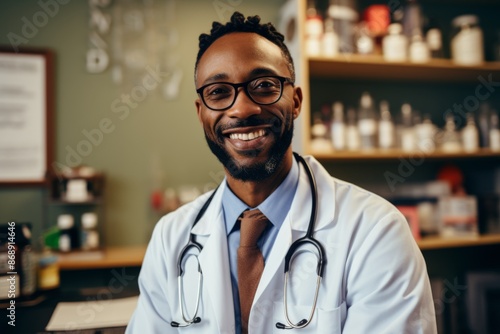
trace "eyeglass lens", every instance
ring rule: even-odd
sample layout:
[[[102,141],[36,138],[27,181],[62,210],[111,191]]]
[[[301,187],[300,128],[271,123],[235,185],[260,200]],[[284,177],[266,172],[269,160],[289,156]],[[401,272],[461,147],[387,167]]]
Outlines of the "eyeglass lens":
[[[203,91],[203,99],[208,108],[215,109],[225,109],[230,107],[236,99],[238,86],[243,86],[247,94],[255,103],[264,105],[276,103],[280,99],[282,92],[282,83],[279,78],[271,77],[260,77],[242,85],[223,83],[215,83],[207,86]]]

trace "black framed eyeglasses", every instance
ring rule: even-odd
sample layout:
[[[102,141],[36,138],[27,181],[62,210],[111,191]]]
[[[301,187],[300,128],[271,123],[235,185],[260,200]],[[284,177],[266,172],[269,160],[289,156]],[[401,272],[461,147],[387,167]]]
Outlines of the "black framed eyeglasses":
[[[239,92],[238,88],[241,86],[249,98],[255,103],[261,105],[270,105],[279,101],[282,95],[285,83],[295,84],[291,78],[276,76],[263,76],[241,83],[217,82],[208,84],[201,87],[196,90],[205,105],[210,109],[216,111],[222,111],[230,108],[235,102]]]

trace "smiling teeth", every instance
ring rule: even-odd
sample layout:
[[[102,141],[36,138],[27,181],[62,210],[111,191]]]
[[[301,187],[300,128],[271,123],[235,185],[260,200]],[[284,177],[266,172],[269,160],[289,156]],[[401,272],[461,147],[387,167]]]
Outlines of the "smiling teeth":
[[[266,133],[265,132],[264,130],[258,130],[258,131],[247,133],[232,133],[228,136],[232,139],[237,139],[246,141],[251,140],[262,136]]]

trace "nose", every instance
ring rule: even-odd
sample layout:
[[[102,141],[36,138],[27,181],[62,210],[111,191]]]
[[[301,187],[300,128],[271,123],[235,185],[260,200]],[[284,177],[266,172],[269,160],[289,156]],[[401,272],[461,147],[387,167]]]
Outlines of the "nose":
[[[239,86],[236,99],[232,107],[227,110],[227,115],[230,117],[245,119],[253,115],[260,114],[262,110],[261,111],[261,106],[252,101],[243,88]]]

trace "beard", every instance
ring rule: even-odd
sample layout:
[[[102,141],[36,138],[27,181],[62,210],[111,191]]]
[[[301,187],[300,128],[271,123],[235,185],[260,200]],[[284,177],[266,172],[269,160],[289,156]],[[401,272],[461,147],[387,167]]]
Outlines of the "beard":
[[[262,181],[274,174],[283,163],[284,157],[292,142],[294,127],[292,115],[288,114],[285,120],[284,133],[280,136],[282,121],[277,119],[271,126],[269,135],[274,137],[274,143],[270,149],[268,157],[266,161],[261,163],[257,162],[248,166],[244,166],[240,165],[239,161],[230,155],[223,145],[225,138],[222,134],[223,130],[229,127],[218,126],[215,130],[217,141],[210,138],[205,130],[205,138],[210,149],[233,178],[243,181]],[[236,127],[253,126],[265,124],[270,122],[250,117],[249,119],[241,120],[230,125],[231,128]],[[257,156],[261,150],[245,152],[248,157]]]

